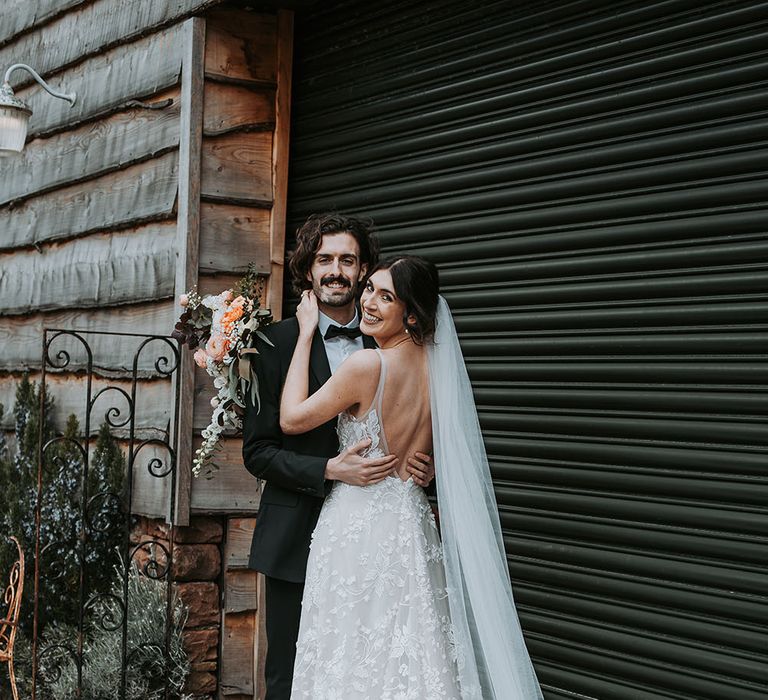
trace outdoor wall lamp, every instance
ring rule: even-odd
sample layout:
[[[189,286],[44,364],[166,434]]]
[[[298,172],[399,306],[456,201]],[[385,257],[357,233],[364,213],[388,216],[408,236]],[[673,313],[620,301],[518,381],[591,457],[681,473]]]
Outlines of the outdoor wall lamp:
[[[46,91],[53,96],[70,102],[70,106],[74,105],[76,98],[76,93],[61,93],[54,90],[47,84],[35,70],[24,64],[14,64],[6,71],[2,87],[0,87],[0,156],[12,155],[22,151],[25,144],[29,119],[33,111],[22,101],[16,98],[9,82],[10,74],[17,69],[26,69]]]

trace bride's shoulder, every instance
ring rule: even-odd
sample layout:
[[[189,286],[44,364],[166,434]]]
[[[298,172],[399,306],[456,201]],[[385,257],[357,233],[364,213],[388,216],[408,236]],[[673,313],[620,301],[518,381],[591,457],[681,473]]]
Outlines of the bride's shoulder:
[[[348,373],[356,373],[354,374],[366,373],[378,368],[380,364],[380,360],[377,352],[373,349],[362,349],[354,352],[345,360],[342,366]]]

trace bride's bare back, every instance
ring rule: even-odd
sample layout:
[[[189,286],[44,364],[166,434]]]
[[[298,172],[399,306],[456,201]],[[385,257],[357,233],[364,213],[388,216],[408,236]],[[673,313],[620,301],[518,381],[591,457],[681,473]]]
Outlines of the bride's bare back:
[[[386,365],[386,375],[383,392],[381,412],[379,416],[389,453],[398,455],[397,474],[404,480],[410,476],[407,470],[407,458],[417,452],[432,453],[432,434],[430,400],[426,349],[409,341],[397,347],[381,351]],[[370,401],[362,402],[355,414],[359,418],[374,399],[379,380],[379,375],[371,377]]]

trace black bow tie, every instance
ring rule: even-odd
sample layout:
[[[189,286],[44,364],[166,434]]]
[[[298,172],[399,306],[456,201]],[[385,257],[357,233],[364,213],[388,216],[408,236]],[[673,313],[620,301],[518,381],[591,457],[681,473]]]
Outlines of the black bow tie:
[[[362,334],[361,330],[357,327],[349,328],[351,327],[343,327],[336,325],[330,325],[323,336],[326,341],[336,337],[343,336],[353,340],[361,336]]]

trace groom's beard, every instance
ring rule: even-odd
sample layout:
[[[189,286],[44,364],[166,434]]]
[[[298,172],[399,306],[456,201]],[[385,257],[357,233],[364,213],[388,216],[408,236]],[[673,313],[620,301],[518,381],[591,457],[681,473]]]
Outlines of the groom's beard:
[[[319,282],[313,279],[313,290],[319,301],[324,304],[331,307],[340,307],[348,305],[355,297],[357,290],[357,284],[342,276],[325,276]],[[343,286],[336,288],[331,288],[327,286],[332,283],[338,283]]]

